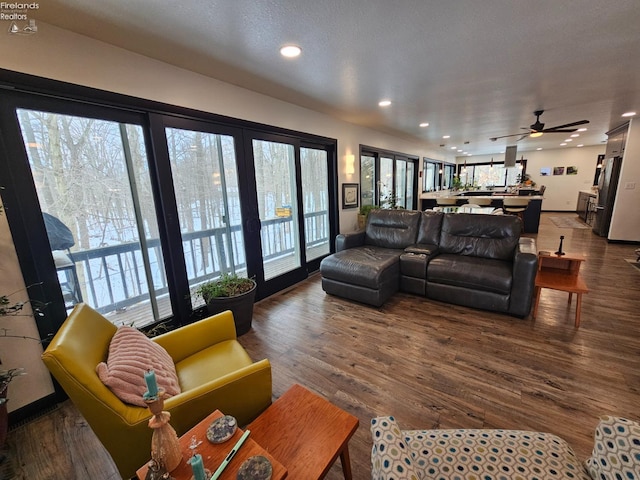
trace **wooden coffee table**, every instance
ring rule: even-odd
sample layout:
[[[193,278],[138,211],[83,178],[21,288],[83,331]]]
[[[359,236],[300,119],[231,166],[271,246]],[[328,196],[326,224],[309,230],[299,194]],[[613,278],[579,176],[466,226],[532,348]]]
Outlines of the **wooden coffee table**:
[[[187,462],[193,452],[189,447],[193,436],[202,443],[196,448],[196,452],[202,455],[205,468],[213,473],[223,461],[243,433],[242,429],[238,428],[231,439],[221,444],[213,444],[206,439],[206,431],[213,421],[223,415],[220,411],[216,410],[190,430],[179,438],[180,445],[183,453],[183,460],[177,468],[171,472],[171,476],[177,480],[190,480],[193,474],[191,467]],[[220,480],[235,480],[238,471],[242,463],[248,458],[255,455],[261,455],[267,457],[271,463],[273,470],[271,480],[283,480],[287,475],[287,469],[256,442],[254,438],[253,431],[220,476]],[[148,469],[148,463],[136,471],[139,480],[144,480]]]
[[[252,431],[250,437],[286,467],[289,479],[300,480],[320,479],[326,475],[336,459],[340,456],[344,477],[348,480],[352,479],[348,447],[348,442],[357,429],[359,422],[356,417],[346,412],[319,396],[299,385],[294,385],[246,428]]]

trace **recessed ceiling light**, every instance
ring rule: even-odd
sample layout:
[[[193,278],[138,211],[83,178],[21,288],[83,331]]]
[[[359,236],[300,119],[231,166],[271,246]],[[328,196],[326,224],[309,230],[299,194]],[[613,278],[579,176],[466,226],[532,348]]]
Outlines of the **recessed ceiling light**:
[[[578,144],[577,147],[579,148],[585,146],[582,144]]]
[[[382,107],[390,106],[391,105],[391,101],[389,100],[383,100],[379,102],[378,105]]]
[[[571,137],[575,138],[580,136],[580,134],[572,134]]]
[[[634,111],[629,111],[631,112],[627,112],[623,114],[622,113],[622,117],[631,117],[636,115],[636,112]]]
[[[574,140],[570,138],[567,139],[565,139],[565,142],[571,142]]]
[[[458,148],[455,146],[449,147],[453,150],[456,150]]]
[[[581,132],[587,131],[587,128],[583,127],[581,128],[580,128],[576,131]]]
[[[429,126],[429,123],[427,122],[422,122],[424,123],[420,123],[419,126],[419,127],[424,128]]]
[[[445,139],[449,139],[450,137],[450,135],[445,135],[441,138]]]
[[[295,45],[284,45],[280,50],[281,55],[288,58],[293,58],[298,57],[301,53],[301,48]]]
[[[561,143],[560,146],[565,146],[568,144],[564,143]]]
[[[540,147],[539,147],[535,150],[540,151],[543,149]]]

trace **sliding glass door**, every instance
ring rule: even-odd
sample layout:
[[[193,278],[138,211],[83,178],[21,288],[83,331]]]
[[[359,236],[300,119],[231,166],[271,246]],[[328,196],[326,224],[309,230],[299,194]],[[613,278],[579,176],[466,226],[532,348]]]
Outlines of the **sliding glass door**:
[[[337,202],[335,142],[321,137],[271,134],[245,127],[206,121],[182,115],[128,110],[39,96],[0,91],[0,149],[2,198],[30,298],[47,308],[38,321],[43,336],[54,333],[76,303],[85,302],[109,318],[114,324],[144,327],[166,320],[180,325],[204,316],[203,301],[193,293],[199,285],[229,272],[256,279],[258,300],[305,279],[329,252],[336,232]]]
[[[83,301],[104,314],[125,318],[121,313],[129,310],[128,319],[136,319],[136,326],[143,326],[173,314],[168,294],[163,255],[160,245],[142,126],[94,118],[19,108],[16,112],[28,161],[44,223],[59,286],[67,310]]]
[[[320,260],[330,252],[332,235],[330,223],[331,195],[331,165],[332,151],[321,145],[304,144],[298,140],[283,136],[254,134],[246,140],[247,152],[251,157],[250,167],[247,171],[249,189],[247,203],[257,205],[255,222],[249,215],[245,237],[247,244],[253,246],[248,253],[250,268],[258,282],[258,294],[263,297],[307,277],[310,272],[318,269]]]
[[[183,256],[190,291],[194,292],[201,283],[218,278],[225,272],[247,277],[247,268],[242,224],[241,201],[237,166],[236,139],[233,135],[203,131],[209,126],[190,122],[194,128],[199,125],[204,130],[194,130],[166,127],[165,132],[181,235]],[[203,298],[192,294],[192,307],[203,305]]]

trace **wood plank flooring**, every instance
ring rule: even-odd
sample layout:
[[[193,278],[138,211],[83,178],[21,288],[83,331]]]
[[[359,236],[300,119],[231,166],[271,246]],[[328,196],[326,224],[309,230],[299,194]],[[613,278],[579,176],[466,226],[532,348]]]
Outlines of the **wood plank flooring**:
[[[640,272],[624,260],[634,258],[635,245],[610,244],[587,229],[557,228],[547,217],[570,214],[543,214],[537,240],[538,249],[557,250],[560,235],[565,235],[564,250],[585,254],[587,259],[581,271],[591,291],[583,297],[581,328],[573,328],[575,303],[569,307],[566,293],[543,290],[537,320],[519,318],[440,303],[401,293],[377,309],[324,294],[318,274],[288,291],[256,304],[253,330],[239,339],[254,359],[269,358],[272,363],[274,397],[279,397],[292,385],[298,382],[358,417],[361,425],[349,444],[354,480],[370,479],[370,418],[392,413],[403,428],[502,428],[546,431],[557,434],[568,441],[581,459],[591,454],[593,431],[600,415],[612,414],[640,420]],[[10,432],[13,477],[31,480],[85,478],[112,480],[119,478],[110,460],[85,423],[68,401],[59,409]],[[343,478],[339,460],[326,477],[332,480]]]

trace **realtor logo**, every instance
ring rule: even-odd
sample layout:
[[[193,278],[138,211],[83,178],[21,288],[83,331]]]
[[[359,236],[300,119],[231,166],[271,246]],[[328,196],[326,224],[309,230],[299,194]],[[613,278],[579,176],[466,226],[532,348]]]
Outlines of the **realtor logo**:
[[[26,35],[33,34],[37,32],[37,28],[35,20],[31,19],[26,26],[21,28],[15,21],[12,21],[10,25],[9,32],[11,34]]]
[[[37,3],[20,3],[4,2],[0,1],[0,20],[2,20],[10,22],[8,32],[13,35],[29,35],[37,32],[37,27],[34,19],[29,18],[31,11],[40,9],[40,5]]]

